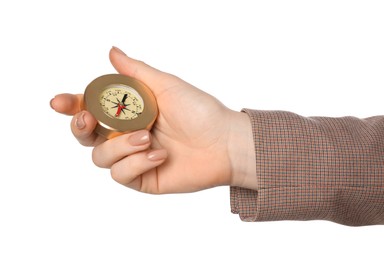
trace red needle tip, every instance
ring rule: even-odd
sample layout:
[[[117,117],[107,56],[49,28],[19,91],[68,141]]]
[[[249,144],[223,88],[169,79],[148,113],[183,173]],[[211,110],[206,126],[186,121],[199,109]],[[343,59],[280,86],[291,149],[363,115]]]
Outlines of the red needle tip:
[[[118,117],[119,116],[122,110],[123,109],[127,106],[121,105],[119,103],[115,116]]]
[[[119,104],[117,110],[117,111],[115,115],[116,117],[120,115],[122,108]]]

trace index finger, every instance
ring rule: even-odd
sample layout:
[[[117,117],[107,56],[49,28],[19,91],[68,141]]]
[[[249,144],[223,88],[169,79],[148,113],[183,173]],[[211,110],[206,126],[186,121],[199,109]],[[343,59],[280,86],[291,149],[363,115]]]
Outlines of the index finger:
[[[69,115],[74,115],[84,109],[83,96],[83,94],[74,94],[62,93],[64,94],[59,94],[54,97],[50,102],[51,107],[57,112],[62,114]]]

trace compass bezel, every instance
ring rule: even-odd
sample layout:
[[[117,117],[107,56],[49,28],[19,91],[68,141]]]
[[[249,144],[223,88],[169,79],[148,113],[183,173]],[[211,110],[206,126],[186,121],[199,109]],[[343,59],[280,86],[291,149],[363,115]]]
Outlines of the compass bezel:
[[[142,82],[130,77],[120,74],[107,74],[94,79],[87,87],[84,93],[84,103],[85,109],[91,113],[99,123],[95,130],[99,134],[109,139],[122,134],[144,129],[150,130],[156,119],[158,114],[158,109],[156,99],[154,95],[149,88]],[[130,120],[122,120],[108,116],[103,109],[100,102],[100,96],[107,89],[116,87],[118,85],[123,87],[126,86],[135,90],[143,100],[144,106],[143,112],[135,118]]]

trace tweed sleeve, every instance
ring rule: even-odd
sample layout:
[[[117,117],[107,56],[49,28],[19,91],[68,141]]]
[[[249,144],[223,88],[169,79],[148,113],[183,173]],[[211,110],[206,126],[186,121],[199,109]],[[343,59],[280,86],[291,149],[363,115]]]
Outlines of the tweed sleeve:
[[[230,187],[231,209],[233,213],[238,214],[243,221],[311,220],[326,220],[345,225],[354,226],[384,224],[384,116],[379,116],[362,119],[351,117],[332,118],[328,117],[304,117],[290,112],[280,111],[266,111],[243,109],[248,114],[252,123],[256,158],[256,174],[259,187],[255,190],[250,190],[238,187]]]

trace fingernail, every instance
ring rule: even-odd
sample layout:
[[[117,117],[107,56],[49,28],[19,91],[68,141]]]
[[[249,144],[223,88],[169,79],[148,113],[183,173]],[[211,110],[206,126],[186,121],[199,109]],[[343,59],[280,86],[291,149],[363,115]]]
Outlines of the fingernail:
[[[84,117],[85,115],[83,111],[81,114],[79,114],[75,121],[75,125],[77,128],[81,130],[81,129],[85,128],[86,124],[85,123]]]
[[[163,150],[159,150],[151,151],[151,152],[147,154],[147,158],[152,161],[158,161],[163,160],[167,157],[167,153],[166,150],[161,149]]]
[[[112,48],[119,53],[126,56],[126,55],[122,50],[117,47],[113,46]]]
[[[128,140],[129,144],[133,146],[138,146],[146,144],[149,142],[150,138],[149,139],[149,134],[147,130],[140,130],[129,137]]]
[[[53,97],[50,101],[50,107],[54,110],[55,110],[53,106],[53,103],[54,99]]]

